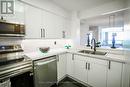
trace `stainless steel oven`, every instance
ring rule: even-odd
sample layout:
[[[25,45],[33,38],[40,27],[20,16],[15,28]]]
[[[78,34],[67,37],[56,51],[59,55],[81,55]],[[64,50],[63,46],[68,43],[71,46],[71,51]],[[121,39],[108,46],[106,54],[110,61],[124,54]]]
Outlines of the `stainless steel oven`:
[[[56,84],[57,80],[57,63],[56,56],[52,56],[52,57],[45,58],[38,60],[34,61],[34,81],[35,87],[50,87],[55,84]]]
[[[0,48],[0,87],[33,87],[33,70],[32,66],[33,68],[32,60],[28,57],[25,55],[24,54],[23,50],[21,46],[22,45],[16,44],[12,45],[1,45]]]
[[[0,22],[0,36],[4,36],[8,37],[6,36],[11,37],[9,36],[14,37],[21,37],[25,35],[25,25],[12,23],[2,22]]]
[[[11,78],[20,74],[30,71],[32,71],[32,60],[25,55],[24,54],[22,49],[20,45],[4,45],[0,46],[0,81],[1,81],[5,79]]]

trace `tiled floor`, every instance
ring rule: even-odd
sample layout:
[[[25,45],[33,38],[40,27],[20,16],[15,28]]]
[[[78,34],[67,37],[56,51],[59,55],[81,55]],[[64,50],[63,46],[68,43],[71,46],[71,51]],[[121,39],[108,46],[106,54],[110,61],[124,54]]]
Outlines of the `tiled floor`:
[[[62,84],[57,87],[81,87],[79,86],[78,86],[71,82],[67,81]]]
[[[57,86],[56,85],[51,87],[86,87],[88,86],[85,86],[71,79],[68,79],[68,78],[64,80],[60,82],[61,83]]]

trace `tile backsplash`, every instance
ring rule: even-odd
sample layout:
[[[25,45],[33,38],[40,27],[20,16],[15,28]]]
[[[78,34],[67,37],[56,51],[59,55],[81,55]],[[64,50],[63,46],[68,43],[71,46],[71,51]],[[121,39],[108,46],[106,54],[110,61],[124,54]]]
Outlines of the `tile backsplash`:
[[[24,39],[26,40],[18,39],[14,39],[8,38],[10,39],[0,39],[0,45],[8,45],[17,44],[21,44],[23,49],[24,49],[25,52],[32,52],[38,50],[39,47],[49,47],[53,49],[54,48],[64,48],[64,46],[69,44],[70,45],[73,47],[73,44],[71,39]]]
[[[21,44],[22,43],[22,39],[10,38],[1,38],[0,41],[0,45],[8,45],[17,44]]]
[[[42,39],[44,40],[40,39],[33,40],[33,38],[31,41],[31,39],[27,40],[23,40],[22,42],[22,46],[26,53],[27,52],[32,52],[38,50],[39,47],[49,47],[53,49],[54,48],[64,48],[64,46],[69,44],[70,45],[73,47],[73,45],[72,40],[68,39]]]

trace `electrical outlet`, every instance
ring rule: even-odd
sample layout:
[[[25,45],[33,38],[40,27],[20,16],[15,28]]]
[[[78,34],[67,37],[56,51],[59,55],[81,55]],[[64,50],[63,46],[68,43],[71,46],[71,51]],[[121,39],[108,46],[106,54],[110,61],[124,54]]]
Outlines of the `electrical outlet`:
[[[56,43],[58,42],[54,41],[54,45],[58,44]]]

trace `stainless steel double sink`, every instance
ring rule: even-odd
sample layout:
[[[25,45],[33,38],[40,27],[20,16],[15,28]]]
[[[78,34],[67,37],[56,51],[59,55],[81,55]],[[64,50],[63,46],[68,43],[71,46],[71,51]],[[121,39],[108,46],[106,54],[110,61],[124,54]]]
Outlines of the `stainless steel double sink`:
[[[87,54],[100,55],[106,55],[108,53],[104,52],[97,51],[93,52],[95,51],[86,50],[82,50],[77,52]]]

